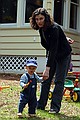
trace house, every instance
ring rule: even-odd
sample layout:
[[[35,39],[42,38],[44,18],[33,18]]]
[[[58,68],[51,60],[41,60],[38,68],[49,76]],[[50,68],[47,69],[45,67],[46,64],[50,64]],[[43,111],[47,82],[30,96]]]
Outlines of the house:
[[[80,71],[80,13],[79,15],[80,7],[80,0],[0,0],[0,72],[3,73],[23,73],[26,60],[30,57],[33,57],[38,60],[38,67],[37,72],[41,72],[44,70],[46,62],[45,63],[46,60],[45,55],[46,53],[44,49],[40,44],[40,39],[38,31],[34,31],[30,26],[29,22],[29,18],[34,10],[39,7],[43,7],[46,8],[53,18],[54,18],[55,22],[59,23],[67,36],[75,40],[74,44],[72,44],[72,56],[73,70],[76,71]]]

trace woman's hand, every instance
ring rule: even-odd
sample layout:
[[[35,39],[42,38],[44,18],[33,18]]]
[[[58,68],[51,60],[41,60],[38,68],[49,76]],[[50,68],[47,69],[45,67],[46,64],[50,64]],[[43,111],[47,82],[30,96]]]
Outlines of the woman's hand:
[[[68,44],[73,44],[74,42],[74,40],[70,39],[72,38],[66,37],[68,42],[70,43]]]
[[[46,69],[44,71],[42,77],[43,75],[43,80],[45,80],[49,78],[49,73],[50,67],[46,67]]]

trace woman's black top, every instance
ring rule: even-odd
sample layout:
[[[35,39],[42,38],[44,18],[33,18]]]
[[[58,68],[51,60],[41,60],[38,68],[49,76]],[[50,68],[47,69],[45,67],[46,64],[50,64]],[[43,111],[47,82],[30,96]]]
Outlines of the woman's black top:
[[[72,50],[70,44],[69,44],[63,31],[59,25],[55,23],[49,27],[45,30],[42,29],[44,28],[40,28],[39,31],[41,39],[41,45],[48,51],[49,51],[48,57],[47,64],[46,66],[50,67],[54,61],[54,60],[58,60],[57,61],[65,58],[70,54]]]

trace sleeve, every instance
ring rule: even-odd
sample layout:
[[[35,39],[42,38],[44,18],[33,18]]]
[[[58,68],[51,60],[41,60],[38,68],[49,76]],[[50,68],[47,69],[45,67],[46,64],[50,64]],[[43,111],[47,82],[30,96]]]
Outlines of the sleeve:
[[[35,72],[35,77],[39,83],[40,82],[43,81],[42,77],[39,77]]]
[[[24,84],[27,84],[28,80],[27,76],[25,75],[27,74],[23,74],[20,79],[20,86],[23,87],[24,87]]]
[[[50,67],[51,67],[52,63],[53,65],[54,60],[57,55],[58,44],[59,40],[59,28],[57,27],[55,27],[51,30],[50,35],[50,44],[49,53],[47,61],[47,65],[45,66]]]

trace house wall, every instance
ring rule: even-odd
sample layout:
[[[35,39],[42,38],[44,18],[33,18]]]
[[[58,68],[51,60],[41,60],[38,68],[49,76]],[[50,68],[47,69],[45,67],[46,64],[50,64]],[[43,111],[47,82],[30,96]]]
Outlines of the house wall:
[[[46,62],[45,54],[45,49],[41,46],[40,41],[40,39],[38,31],[35,31],[31,29],[30,25],[29,25],[25,27],[16,26],[18,27],[7,28],[3,27],[4,28],[0,28],[0,64],[1,62],[0,68],[0,72],[5,72],[5,73],[9,72],[18,73],[23,73],[24,71],[24,65],[26,61],[29,57],[36,57],[36,58],[38,61],[38,66],[37,72],[42,72],[44,70]],[[75,40],[74,44],[70,45],[72,46],[72,60],[74,67],[74,71],[80,71],[80,33],[78,32],[72,31],[66,30],[68,29],[63,29],[65,33],[68,37],[70,37],[74,40]],[[46,0],[44,4],[44,5],[50,14],[53,15],[53,10],[52,12],[53,4],[53,0]],[[18,59],[18,62],[15,61]],[[8,65],[11,64],[13,65]],[[18,64],[18,66],[16,65]],[[16,67],[17,66],[17,69]]]
[[[39,55],[43,56],[44,54],[44,50],[40,44],[40,40],[39,37],[38,32],[35,31],[29,28],[22,28],[24,29],[20,28],[22,29],[18,28],[20,29],[16,28],[18,29],[1,29],[0,34],[1,32],[0,43],[0,54],[3,55],[33,55],[37,56],[35,55],[39,56]]]

